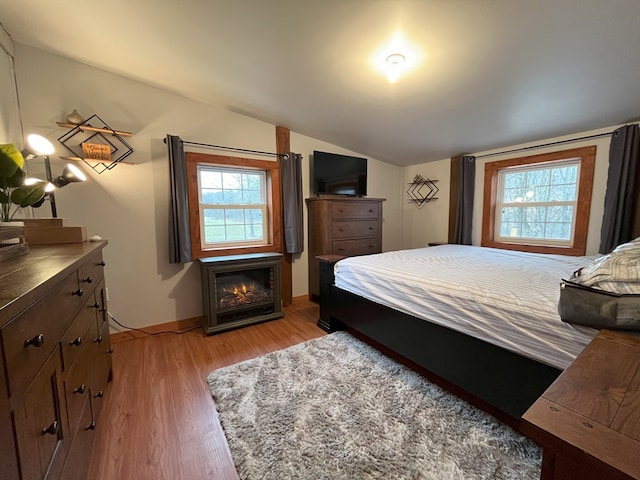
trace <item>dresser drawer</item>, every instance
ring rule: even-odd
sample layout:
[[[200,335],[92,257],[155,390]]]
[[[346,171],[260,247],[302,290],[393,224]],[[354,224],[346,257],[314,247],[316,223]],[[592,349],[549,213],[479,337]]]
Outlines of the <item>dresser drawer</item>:
[[[372,221],[362,221],[340,222],[332,222],[332,234],[334,239],[350,238],[353,237],[378,236],[380,229],[378,220]]]
[[[98,333],[96,325],[96,305],[93,292],[90,297],[86,299],[84,304],[75,320],[67,332],[62,339],[61,343],[63,364],[63,368],[65,371],[69,369],[84,344],[97,341]]]
[[[351,256],[368,254],[379,253],[381,252],[380,238],[372,237],[370,238],[366,238],[335,241],[333,243],[333,252],[338,255]]]
[[[102,252],[97,252],[90,257],[88,261],[79,267],[78,272],[78,276],[80,283],[80,287],[87,290],[90,290],[104,278],[104,263],[102,259]]]
[[[89,401],[91,388],[92,370],[94,368],[95,354],[99,347],[91,342],[81,344],[77,358],[65,376],[65,389],[70,431],[75,431],[76,425],[79,419],[85,403]]]
[[[379,202],[355,201],[337,201],[332,204],[332,216],[333,220],[354,219],[378,219],[380,215],[380,206]]]
[[[82,305],[83,299],[77,294],[78,288],[77,272],[75,272],[67,277],[28,310],[19,315],[2,329],[2,342],[5,354],[9,388],[12,396],[23,392],[49,355],[59,344],[60,339],[67,330]]]

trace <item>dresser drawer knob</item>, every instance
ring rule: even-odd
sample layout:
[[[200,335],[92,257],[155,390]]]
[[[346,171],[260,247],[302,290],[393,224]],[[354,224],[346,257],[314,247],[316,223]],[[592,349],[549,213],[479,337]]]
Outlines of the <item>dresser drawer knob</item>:
[[[103,261],[100,262],[96,265],[101,266],[103,267],[107,264]]]
[[[83,279],[82,278],[82,282],[86,283],[91,284],[93,281],[92,277],[88,276],[90,277],[87,277]]]
[[[95,430],[96,428],[96,423],[97,422],[93,421],[84,429],[87,430]]]
[[[341,228],[337,229],[341,232],[343,232],[343,229]]]
[[[78,337],[68,343],[72,346],[80,346],[82,342],[82,337],[80,336]]]
[[[102,342],[103,339],[101,335],[97,337],[93,340],[96,343]]]
[[[373,230],[373,227],[369,227],[369,230]]]
[[[373,209],[369,209],[369,213],[374,213],[374,210]]]
[[[95,302],[91,307],[95,309],[99,309],[100,306],[98,302]]]
[[[30,346],[30,345],[38,348],[42,346],[44,343],[44,334],[40,333],[33,337],[33,338],[25,340],[24,345],[24,347]]]
[[[94,396],[94,398],[103,398],[104,394],[103,390],[101,390],[97,392]]]
[[[85,384],[81,384],[80,386],[75,389],[74,389],[73,393],[78,394],[83,394],[86,392],[86,388]]]
[[[339,251],[344,251],[344,248],[338,248]]]
[[[82,297],[84,292],[82,288],[80,288],[77,290],[72,292],[72,295],[76,295],[80,297]]]
[[[376,246],[373,245],[369,245],[369,248],[373,248]]]
[[[57,420],[55,420],[48,426],[42,429],[41,432],[42,435],[50,434],[51,435],[55,435],[58,433],[59,425]]]

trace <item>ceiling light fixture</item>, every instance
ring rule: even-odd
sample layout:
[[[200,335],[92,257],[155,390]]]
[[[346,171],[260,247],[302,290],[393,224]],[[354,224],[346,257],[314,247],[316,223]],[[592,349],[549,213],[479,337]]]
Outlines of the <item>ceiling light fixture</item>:
[[[385,61],[386,65],[386,70],[387,78],[390,83],[395,83],[400,77],[404,70],[405,63],[406,59],[404,55],[399,53],[394,53],[386,57]]]

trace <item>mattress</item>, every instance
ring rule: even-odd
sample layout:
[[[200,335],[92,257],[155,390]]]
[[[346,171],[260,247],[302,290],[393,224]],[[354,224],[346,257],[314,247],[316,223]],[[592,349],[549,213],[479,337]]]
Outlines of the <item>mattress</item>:
[[[595,257],[578,257],[529,253],[473,246],[451,245],[388,252],[380,254],[346,258],[335,265],[335,286],[373,301],[422,319],[445,326],[543,363],[562,369],[566,368],[598,332],[593,329],[569,324],[561,321],[557,311],[561,279],[570,277],[573,272],[591,262]]]

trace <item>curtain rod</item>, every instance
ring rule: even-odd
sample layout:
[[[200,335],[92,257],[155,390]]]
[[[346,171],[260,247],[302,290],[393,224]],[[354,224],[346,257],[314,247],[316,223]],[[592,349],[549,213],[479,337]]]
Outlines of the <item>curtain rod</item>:
[[[271,152],[260,151],[240,148],[223,146],[196,142],[181,140],[183,144],[203,147],[237,152],[248,153],[265,156],[272,156],[277,157],[285,154],[279,154]],[[166,145],[166,137],[162,140]]]
[[[498,152],[475,156],[476,159],[505,154],[525,151],[535,149],[568,143],[576,142],[584,140],[593,139],[607,136],[611,136],[615,131],[610,132],[602,133],[571,139],[557,141],[544,144],[536,145]]]

